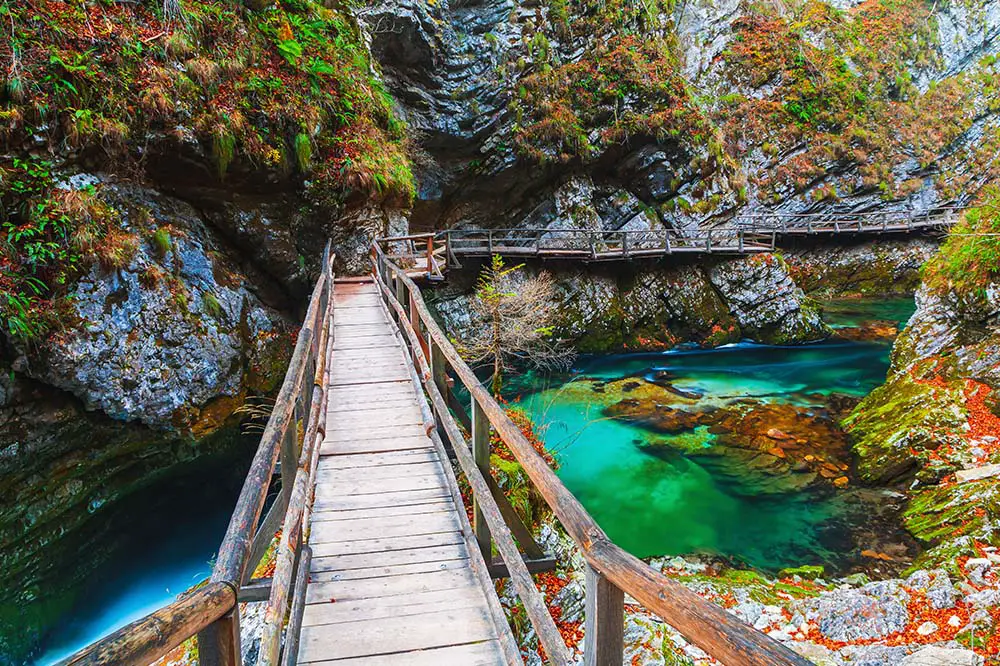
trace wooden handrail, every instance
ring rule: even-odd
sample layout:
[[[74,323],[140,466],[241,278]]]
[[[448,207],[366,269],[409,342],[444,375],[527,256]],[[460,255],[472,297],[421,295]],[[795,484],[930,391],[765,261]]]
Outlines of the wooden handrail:
[[[433,372],[426,362],[420,362],[420,347],[413,338],[421,325],[434,349],[471,394],[474,408],[481,410],[501,440],[505,442],[522,467],[531,482],[580,550],[592,570],[595,587],[614,588],[629,594],[680,632],[686,639],[723,663],[753,666],[808,666],[809,662],[773,639],[739,621],[736,617],[701,597],[682,584],[665,576],[614,544],[565,486],[462,359],[430,313],[417,286],[402,269],[390,262],[377,242],[373,246],[373,272],[384,298],[399,307],[393,307],[410,339],[411,352],[418,361],[422,382],[431,397],[438,417],[447,414],[447,403],[433,380]],[[486,506],[489,494],[470,472],[476,461],[470,467],[464,437],[452,433],[447,419],[441,420],[481,505]],[[599,642],[604,634],[620,636],[621,629],[594,623],[595,618],[587,617],[589,641]],[[388,285],[390,280],[407,293],[416,321],[411,321],[399,298]],[[597,591],[592,608],[607,608],[621,593],[601,596]],[[603,663],[600,645],[587,651],[588,664]],[[529,614],[538,635],[548,634],[545,620]],[[491,526],[495,536],[499,526],[494,515]],[[522,590],[515,579],[519,594]]]
[[[327,403],[330,365],[328,361],[332,352],[333,332],[331,323],[332,309],[328,307],[321,327],[318,348],[320,352],[315,373],[311,407],[302,450],[299,457],[277,552],[271,590],[266,610],[261,644],[260,663],[266,666],[277,666],[281,655],[281,634],[294,584],[302,574],[301,545],[307,541],[313,486],[321,442],[325,438],[326,424],[325,418]],[[326,298],[332,302],[332,288]],[[304,564],[308,572],[308,558]],[[297,612],[301,622],[301,608]],[[304,597],[300,594],[300,600],[304,604]]]
[[[332,259],[329,242],[324,252],[321,272],[311,295],[308,308],[285,377],[243,485],[220,548],[209,583],[71,655],[63,664],[77,666],[132,664],[146,666],[193,636],[198,635],[199,662],[201,666],[236,666],[240,659],[238,600],[240,588],[264,551],[252,545],[265,536],[269,542],[273,535],[261,535],[261,530],[280,524],[289,507],[299,507],[299,497],[294,488],[283,488],[265,524],[258,525],[279,455],[286,459],[289,447],[298,447],[298,402],[310,407],[324,398],[324,390],[316,390],[316,375],[326,370],[324,358],[327,336],[325,332],[332,292]],[[307,432],[315,433],[322,419],[322,408],[310,410],[303,425]],[[291,458],[293,462],[300,457],[296,450]],[[283,480],[294,478],[283,474]],[[272,583],[271,595],[276,594]]]
[[[236,605],[236,587],[226,583],[214,582],[196,590],[152,613],[121,628],[102,640],[76,653],[63,663],[78,666],[146,666],[179,645],[185,640],[229,612]]]

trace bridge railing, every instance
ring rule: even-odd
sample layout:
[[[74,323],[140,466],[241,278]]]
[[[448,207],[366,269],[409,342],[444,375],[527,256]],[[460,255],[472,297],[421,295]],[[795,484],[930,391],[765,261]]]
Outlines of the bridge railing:
[[[208,583],[78,652],[61,663],[76,666],[108,665],[147,666],[193,636],[197,636],[199,666],[235,666],[241,663],[239,602],[268,602],[261,653],[262,664],[278,664],[281,627],[290,611],[290,620],[283,663],[294,663],[305,595],[309,558],[309,547],[304,547],[310,507],[308,490],[316,465],[316,451],[323,436],[328,368],[325,361],[332,343],[332,266],[329,244],[323,256],[321,273],[317,281],[286,374],[248,472]],[[281,532],[274,574],[270,579],[249,579],[280,528]],[[266,515],[262,515],[280,456],[281,486]]]
[[[550,664],[572,664],[571,650],[566,646],[519,550],[513,523],[505,519],[499,489],[490,474],[490,439],[492,430],[509,448],[534,486],[586,559],[586,590],[584,654],[586,666],[621,665],[623,657],[624,599],[626,593],[679,631],[686,639],[723,663],[746,666],[808,666],[808,661],[615,545],[561,481],[463,360],[433,318],[413,280],[375,243],[372,248],[373,274],[383,298],[403,331],[414,368],[432,407],[430,436],[438,442],[442,431],[472,491],[474,508],[473,530],[485,561],[490,563],[495,546]],[[451,388],[452,378],[461,382],[470,393],[468,438],[452,413],[456,402]]]
[[[721,226],[680,231],[671,229],[636,229],[614,230],[530,228],[504,229],[455,229],[439,232],[438,237],[443,239],[449,249],[449,257],[502,255],[508,256],[573,258],[592,261],[628,258],[652,257],[677,253],[721,253],[738,254],[771,250],[771,235],[761,235],[752,230],[734,226]]]

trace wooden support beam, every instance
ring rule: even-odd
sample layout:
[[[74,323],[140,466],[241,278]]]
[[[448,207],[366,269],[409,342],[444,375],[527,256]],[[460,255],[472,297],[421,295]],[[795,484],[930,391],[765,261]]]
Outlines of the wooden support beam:
[[[261,578],[257,579],[252,579],[242,586],[239,591],[238,597],[238,601],[251,603],[258,602],[267,601],[270,593],[272,582],[271,578]]]
[[[485,476],[491,492],[505,521],[517,542],[526,555],[526,559],[539,560],[544,559],[546,555],[539,545],[535,542],[534,537],[525,525],[495,480],[491,475],[487,474]]]
[[[240,645],[239,610],[237,605],[234,609],[198,633],[198,644],[199,666],[241,666],[242,662]]]
[[[485,479],[490,477],[490,422],[474,397],[471,404],[472,418],[472,450],[474,461]],[[479,501],[474,499],[474,516],[473,525],[474,533],[484,559],[488,562],[492,562],[492,541],[489,528],[481,509]]]
[[[585,585],[585,613],[584,666],[621,666],[623,657],[624,645],[623,637],[624,629],[624,592],[587,563]]]
[[[525,558],[523,561],[529,572],[533,574],[556,570],[557,561],[552,557],[543,557],[536,559],[531,559]],[[489,573],[492,579],[502,579],[510,577],[509,569],[504,561],[501,559],[495,559],[488,565]]]

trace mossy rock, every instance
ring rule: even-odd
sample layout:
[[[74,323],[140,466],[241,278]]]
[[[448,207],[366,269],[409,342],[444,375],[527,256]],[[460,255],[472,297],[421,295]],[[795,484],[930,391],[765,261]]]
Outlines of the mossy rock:
[[[1000,480],[992,478],[979,481],[930,488],[914,494],[903,516],[905,526],[914,537],[930,548],[919,556],[913,565],[913,569],[942,567],[956,574],[956,560],[962,556],[979,557],[975,542],[1000,546],[1000,537],[994,529],[1000,521]]]
[[[797,576],[803,579],[812,580],[823,577],[825,573],[825,568],[821,565],[803,565],[801,566],[783,569],[779,573],[779,577],[786,578]]]
[[[927,461],[926,453],[947,444],[958,443],[960,430],[966,419],[963,394],[959,383],[947,383],[916,380],[908,371],[896,374],[866,397],[842,423],[858,458],[858,474],[868,483],[886,483],[915,476]],[[934,474],[943,476],[947,469],[938,469]]]

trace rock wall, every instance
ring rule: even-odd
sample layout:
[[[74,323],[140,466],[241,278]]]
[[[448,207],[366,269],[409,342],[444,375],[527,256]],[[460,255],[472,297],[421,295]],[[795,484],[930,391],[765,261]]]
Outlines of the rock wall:
[[[239,435],[240,416],[233,413],[250,395],[272,394],[283,376],[295,339],[295,303],[286,302],[283,288],[228,254],[225,241],[190,204],[150,189],[89,176],[76,178],[64,187],[101,185],[103,199],[121,213],[121,225],[137,238],[119,268],[91,265],[70,289],[61,318],[66,327],[38,342],[25,343],[10,339],[0,346],[0,585],[7,591],[0,622],[14,622],[18,630],[0,630],[1,636],[22,636],[20,645],[0,645],[0,658],[11,658],[32,646],[43,623],[55,616],[54,608],[73,599],[73,588],[115,548],[117,535],[104,528],[109,513],[141,489],[183,469],[186,464],[249,451]],[[12,619],[11,608],[19,608],[19,619]],[[51,589],[58,579],[61,592]]]
[[[849,242],[823,242],[785,248],[782,255],[789,267],[789,271],[796,284],[808,294],[819,297],[911,295],[916,292],[921,280],[920,269],[936,252],[941,243],[932,237],[914,236],[905,238],[886,238],[875,241]]]
[[[925,279],[916,296],[917,309],[894,346],[887,381],[862,401],[844,424],[853,441],[860,475],[872,483],[906,483],[913,491],[907,515],[909,529],[931,549],[924,556],[928,562],[950,565],[963,555],[975,557],[987,546],[1000,546],[1000,411],[995,394],[1000,385],[1000,285],[993,257],[997,249],[993,234],[997,231],[997,198],[995,188],[978,209],[973,209],[924,270]]]
[[[584,352],[662,349],[689,341],[715,346],[746,339],[775,344],[807,342],[823,338],[830,333],[820,319],[819,309],[792,281],[782,260],[772,255],[753,255],[745,258],[675,264],[666,267],[631,265],[624,269],[570,268],[551,263],[544,269],[552,272],[561,291],[561,303],[555,318],[556,333]],[[450,276],[448,285],[432,294],[432,302],[449,331],[458,336],[479,324],[472,321],[468,301],[473,295],[475,268]],[[528,266],[521,270],[524,278],[541,269],[537,266]]]
[[[457,4],[438,0],[384,0],[360,12],[372,35],[372,51],[422,148],[414,169],[419,184],[412,219],[416,227],[474,226],[615,229],[688,228],[755,214],[926,212],[951,203],[965,204],[997,173],[997,117],[995,56],[1000,48],[996,1],[982,0],[967,6],[834,2],[792,6],[699,1],[676,4],[573,1],[520,5],[501,0]]]

